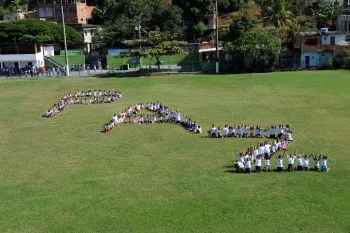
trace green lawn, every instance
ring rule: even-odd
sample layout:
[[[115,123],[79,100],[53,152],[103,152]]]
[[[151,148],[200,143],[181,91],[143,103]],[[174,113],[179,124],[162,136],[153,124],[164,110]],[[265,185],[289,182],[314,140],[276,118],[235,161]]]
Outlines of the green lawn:
[[[75,55],[73,56],[68,56],[68,60],[70,65],[80,65],[85,64],[85,55]],[[61,56],[57,55],[58,56],[53,56],[52,59],[56,61],[58,63],[62,65],[66,64],[65,63],[65,56]]]
[[[198,66],[199,60],[199,54],[197,53],[188,53],[190,54],[186,54],[170,55],[162,56],[160,60],[163,65],[173,65],[186,66],[194,65]],[[129,57],[121,57],[109,55],[107,55],[107,62],[111,70],[112,69],[120,69],[120,66],[123,65],[130,64],[131,67],[135,67],[139,65],[132,64],[131,60],[133,60]],[[156,65],[156,60],[155,58],[147,57],[143,57],[142,60],[142,66],[145,66]]]
[[[0,159],[0,232],[87,233],[103,232],[309,232],[350,232],[350,133],[350,73],[346,71],[321,71],[259,74],[210,76],[205,75],[160,77],[89,79],[76,78],[20,80],[0,80]],[[244,139],[210,139],[188,133],[180,127],[171,124],[155,125],[119,125],[110,134],[100,133],[101,127],[112,115],[132,104],[158,100],[189,115],[207,129],[211,124],[242,123],[268,125],[276,123],[290,123],[294,129],[294,141],[289,150],[302,150],[306,153],[324,152],[329,154],[330,173],[311,172],[244,174],[229,173],[235,151],[244,149],[258,140]],[[84,88],[120,89],[125,96],[115,104],[80,106],[74,106],[53,118],[49,119],[40,117],[59,97],[69,91],[75,91]]]

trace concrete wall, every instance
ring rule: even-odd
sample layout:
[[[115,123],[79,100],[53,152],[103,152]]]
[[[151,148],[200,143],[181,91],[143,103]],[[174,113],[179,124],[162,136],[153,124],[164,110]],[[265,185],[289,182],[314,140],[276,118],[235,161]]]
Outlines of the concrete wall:
[[[316,68],[323,67],[328,62],[329,58],[333,59],[334,57],[332,53],[328,52],[302,52],[301,55],[300,67],[303,69],[306,68],[306,57],[308,56],[310,57],[309,64],[309,68]]]
[[[45,65],[44,60],[44,56],[43,52],[38,52],[40,53],[32,54],[7,54],[1,55],[0,53],[0,63],[2,63],[8,66],[14,66],[15,61],[16,62],[18,63],[20,68],[22,68],[26,66],[30,62],[32,63],[30,64],[37,66],[37,67],[41,67]]]
[[[306,65],[306,57],[309,56],[310,58],[309,63],[309,67],[319,67],[319,54],[316,52],[302,52],[301,55],[301,62],[300,66],[302,69],[307,68]]]
[[[43,48],[44,52],[44,56],[49,57],[55,56],[54,55],[54,46],[44,46]]]
[[[345,41],[345,34],[340,34],[336,35],[326,35],[322,36],[321,44],[324,45],[331,45],[331,38],[334,37],[335,37],[335,45],[340,43],[341,42]]]

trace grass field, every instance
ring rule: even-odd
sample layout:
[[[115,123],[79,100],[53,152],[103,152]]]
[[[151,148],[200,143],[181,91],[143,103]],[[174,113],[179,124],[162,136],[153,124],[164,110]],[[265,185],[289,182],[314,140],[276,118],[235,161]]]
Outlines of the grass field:
[[[0,145],[1,149],[0,178],[0,232],[65,232],[83,233],[96,232],[306,232],[350,232],[350,130],[350,73],[346,71],[324,71],[259,74],[211,76],[200,75],[143,78],[75,79],[0,80]],[[119,125],[110,134],[100,133],[101,127],[112,115],[132,104],[158,100],[190,115],[206,129],[213,123],[222,125],[226,123],[242,123],[268,125],[275,123],[289,123],[293,127],[295,140],[289,148],[291,151],[302,150],[306,153],[324,152],[329,154],[329,165],[331,169],[329,173],[312,172],[235,174],[230,167],[235,151],[244,149],[258,140],[248,139],[209,139],[188,133],[183,129],[174,125]],[[115,104],[83,106],[74,106],[53,118],[48,119],[40,117],[59,97],[69,91],[75,91],[84,88],[120,89],[124,94],[123,98]]]

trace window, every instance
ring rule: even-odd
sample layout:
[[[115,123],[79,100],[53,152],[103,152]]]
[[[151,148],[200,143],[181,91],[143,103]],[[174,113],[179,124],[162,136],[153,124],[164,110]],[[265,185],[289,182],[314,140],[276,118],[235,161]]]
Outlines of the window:
[[[330,43],[331,45],[335,45],[335,36],[332,36],[330,39]]]

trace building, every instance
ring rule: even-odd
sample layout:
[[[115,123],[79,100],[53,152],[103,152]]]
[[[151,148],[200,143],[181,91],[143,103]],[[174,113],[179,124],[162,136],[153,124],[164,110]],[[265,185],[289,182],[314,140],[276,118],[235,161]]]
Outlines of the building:
[[[345,49],[350,51],[350,43],[345,41],[346,33],[335,31],[329,31],[325,28],[318,32],[300,32],[294,33],[293,43],[294,53],[294,67],[303,69],[306,68],[319,68],[324,66],[331,60],[340,52]]]
[[[337,22],[337,31],[343,32],[349,34],[350,34],[350,15],[342,15],[338,17]]]
[[[92,17],[92,12],[95,8],[95,6],[92,6],[83,0],[75,1],[77,0],[63,0],[62,5],[64,16],[65,24],[72,26],[74,28],[81,33],[84,39],[84,49],[87,54],[91,51],[92,37],[97,27],[94,25],[90,24]],[[38,0],[38,10],[39,18],[45,20],[54,21],[58,23],[62,23],[61,0]]]
[[[84,41],[84,49],[86,53],[90,53],[92,46],[92,38],[94,34],[97,29],[97,27],[96,25],[88,24],[73,24],[69,25],[71,26],[76,29],[76,30],[82,34]]]
[[[22,44],[2,44],[0,47],[0,69],[10,68],[19,69],[23,68],[27,66],[30,67],[34,66],[39,68],[44,66],[44,51],[43,46],[32,45]]]
[[[63,0],[62,5],[65,18],[65,24],[88,24],[92,18],[92,12],[95,8],[95,6],[90,6],[83,0],[75,1],[77,0]],[[61,0],[38,0],[38,10],[39,18],[41,19],[53,21],[60,23],[62,22],[61,5]]]
[[[25,14],[21,12],[18,12],[14,13],[8,13],[3,15],[3,20],[5,21],[16,20],[20,20],[25,18]]]

